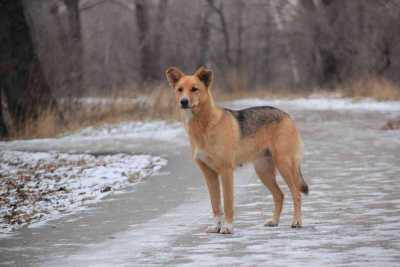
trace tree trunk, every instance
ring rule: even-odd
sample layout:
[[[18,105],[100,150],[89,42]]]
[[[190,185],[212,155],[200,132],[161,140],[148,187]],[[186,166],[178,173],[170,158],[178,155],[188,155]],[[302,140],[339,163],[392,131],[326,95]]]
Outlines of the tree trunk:
[[[152,79],[158,81],[162,79],[162,72],[160,63],[161,55],[161,50],[163,42],[164,27],[163,27],[165,22],[167,11],[168,4],[168,0],[160,0],[158,4],[157,11],[157,15],[156,19],[153,43],[153,48],[152,55],[153,59],[152,62],[153,66],[150,74]]]
[[[0,1],[0,88],[0,108],[0,135],[4,137],[16,132],[24,127],[25,123],[29,120],[36,119],[41,112],[53,109],[56,110],[56,102],[46,81],[34,47],[31,33],[27,17],[27,13],[24,9],[23,0]]]
[[[139,70],[142,83],[143,82],[147,82],[151,80],[152,64],[153,57],[152,56],[151,44],[149,36],[149,12],[148,3],[143,0],[135,0],[136,23],[137,21],[138,36],[140,48],[141,57],[140,70]]]
[[[66,90],[68,90],[70,96],[74,97],[78,97],[82,94],[83,70],[83,49],[81,27],[81,22],[79,6],[79,0],[64,0],[64,3],[67,8],[68,18],[68,26],[69,30],[68,39],[68,50],[70,56],[69,61],[69,66],[67,80],[67,86]]]
[[[199,41],[199,45],[200,53],[197,65],[200,66],[206,66],[210,67],[209,64],[209,46],[210,34],[209,19],[210,15],[209,8],[205,7],[201,16],[200,34]]]
[[[229,67],[232,66],[231,49],[230,35],[229,34],[228,27],[224,11],[223,5],[222,1],[219,7],[218,8],[214,0],[207,0],[207,2],[209,6],[217,15],[220,22],[220,26],[221,26],[220,30],[223,36],[225,51],[224,56],[225,54],[225,59],[226,63]]]
[[[291,74],[292,77],[290,85],[292,87],[297,87],[300,81],[300,77],[298,71],[298,65],[294,56],[292,48],[286,35],[288,25],[287,25],[285,16],[288,16],[284,12],[283,3],[278,1],[271,1],[270,4],[271,9],[278,33],[283,36],[282,41],[282,46],[283,52],[281,56],[285,58],[285,62],[287,59],[287,66],[288,70]],[[284,62],[281,62],[283,67]]]
[[[310,31],[311,43],[311,52],[310,50],[312,61],[312,75],[320,86],[332,85],[339,80],[338,60],[335,54],[335,42],[333,34],[334,31],[330,16],[332,12],[329,5],[332,4],[333,0],[330,1],[326,0],[321,0],[317,6],[313,0],[300,0],[300,4],[304,11],[304,16],[306,16],[307,24]]]
[[[238,12],[237,17],[237,29],[236,27],[237,33],[237,38],[236,59],[236,68],[238,73],[240,74],[242,70],[243,50],[243,46],[242,44],[244,27],[243,26],[243,15],[245,7],[245,3],[241,0],[238,0],[236,4],[238,5],[236,7]]]

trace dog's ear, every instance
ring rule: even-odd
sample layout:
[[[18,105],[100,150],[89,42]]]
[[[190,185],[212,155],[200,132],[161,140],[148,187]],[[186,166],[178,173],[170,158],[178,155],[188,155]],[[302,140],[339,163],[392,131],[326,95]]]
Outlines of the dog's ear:
[[[185,74],[177,68],[175,67],[171,67],[167,69],[165,73],[168,81],[171,87],[174,88],[175,86],[178,82]]]
[[[211,70],[204,68],[206,67],[201,66],[195,73],[194,75],[196,76],[204,83],[207,88],[209,88],[212,82],[213,78],[213,74]]]

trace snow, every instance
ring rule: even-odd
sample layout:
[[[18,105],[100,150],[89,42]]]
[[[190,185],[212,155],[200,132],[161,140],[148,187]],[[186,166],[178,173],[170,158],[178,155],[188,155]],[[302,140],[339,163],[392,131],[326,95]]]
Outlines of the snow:
[[[264,219],[269,218],[272,207],[272,199],[262,184],[246,166],[235,174],[237,211],[235,234],[231,236],[215,235],[203,233],[210,222],[210,213],[209,202],[204,187],[202,192],[194,188],[189,188],[193,193],[188,201],[156,218],[140,225],[133,225],[131,230],[116,234],[114,239],[86,246],[61,261],[51,261],[47,266],[68,266],[72,265],[101,266],[153,265],[158,266],[226,266],[236,264],[240,266],[296,266],[300,265],[315,266],[376,266],[380,265],[395,266],[398,261],[398,213],[399,202],[396,196],[400,190],[396,181],[399,171],[399,163],[396,151],[397,144],[387,137],[387,133],[363,128],[356,122],[367,117],[359,112],[400,112],[400,102],[353,101],[348,99],[332,99],[314,98],[310,99],[278,100],[246,99],[222,104],[236,109],[259,105],[270,105],[292,110],[346,110],[357,114],[353,116],[328,118],[339,125],[338,127],[321,127],[319,120],[298,121],[300,126],[304,127],[308,154],[304,163],[305,175],[312,177],[314,181],[310,195],[304,198],[304,229],[290,229],[292,203],[287,187],[282,187],[287,197],[280,226],[275,228],[267,228],[263,226]],[[385,117],[382,113],[379,119],[371,116],[369,124],[375,124]],[[329,142],[328,135],[331,140],[342,140],[339,142]]]
[[[205,235],[204,230],[210,221],[209,199],[204,185],[187,187],[187,198],[176,207],[162,213],[144,223],[132,224],[128,231],[113,234],[113,238],[79,247],[73,254],[68,251],[59,258],[50,258],[49,266],[85,266],[132,265],[214,266],[236,264],[250,266],[264,265],[283,266],[296,266],[303,263],[312,266],[357,266],[361,265],[372,266],[383,264],[393,267],[398,259],[399,244],[398,239],[400,201],[398,197],[399,187],[396,179],[399,173],[398,132],[385,132],[376,130],[387,116],[386,112],[400,113],[400,102],[378,102],[370,100],[356,101],[344,98],[326,98],[315,97],[296,99],[245,99],[221,104],[237,109],[256,105],[270,105],[299,113],[300,119],[309,110],[333,110],[333,116],[325,117],[323,112],[316,112],[316,117],[298,121],[306,142],[305,175],[313,178],[312,190],[309,196],[304,198],[304,229],[294,231],[289,227],[291,219],[291,199],[286,187],[283,188],[287,197],[280,226],[276,228],[264,228],[263,223],[273,209],[271,197],[252,171],[245,167],[236,173],[237,218],[235,222],[235,236]],[[149,122],[131,122],[88,128],[56,138],[0,142],[0,233],[10,232],[26,224],[25,220],[31,220],[33,226],[86,208],[88,203],[94,203],[111,194],[115,194],[157,172],[167,163],[163,158],[147,155],[134,155],[138,144],[149,140],[148,146],[158,153],[159,145],[174,144],[165,150],[170,154],[175,154],[176,144],[187,145],[187,138],[180,122],[153,121]],[[5,225],[3,216],[12,212],[12,204],[19,201],[18,208],[14,208],[15,214],[6,218],[21,220],[21,224]],[[24,192],[33,199],[45,191],[41,198],[27,204],[22,196]],[[184,168],[186,179],[198,178],[198,172],[188,172]],[[97,146],[103,149],[100,154],[85,152]],[[165,202],[174,200],[174,194],[165,193]],[[192,164],[189,157],[181,160],[178,165]],[[19,152],[14,150],[45,151],[57,150],[59,152]],[[326,120],[332,127],[321,127],[321,120]],[[352,116],[337,115],[343,110],[351,112]],[[110,153],[104,153],[106,147],[111,147]],[[26,179],[24,188],[19,186]],[[182,168],[176,165],[173,171]],[[27,213],[29,217],[19,216]],[[336,142],[326,140],[341,140]]]
[[[120,154],[101,156],[97,156],[86,154],[68,154],[54,152],[50,153],[36,152],[0,151],[0,158],[0,233],[8,233],[28,224],[33,225],[47,221],[78,210],[89,204],[100,200],[106,196],[126,187],[137,183],[146,177],[153,174],[166,164],[166,160],[148,155],[134,155]]]
[[[188,141],[183,127],[181,123],[177,122],[155,121],[149,122],[124,122],[116,124],[107,124],[96,127],[89,127],[73,133],[69,133],[59,137],[55,138],[24,140],[18,140],[7,142],[0,142],[0,150],[47,151],[60,151],[74,154],[79,153],[91,154],[96,153],[108,154],[113,153],[134,153],[141,147],[143,142],[148,142],[150,145],[155,143],[151,141],[162,142],[167,142],[176,145],[187,145]]]
[[[184,133],[184,131],[181,123],[177,122],[170,123],[163,121],[154,121],[150,122],[129,122],[121,123],[116,125],[108,124],[98,127],[89,127],[78,132],[64,137],[69,139],[78,138],[85,138],[83,137],[98,138],[108,137],[112,136],[114,138],[120,137],[139,138],[148,138],[157,140],[168,141],[173,141],[175,138]]]
[[[78,266],[84,264],[86,266],[126,266],[128,262],[134,262],[137,266],[158,265],[162,266],[175,264],[166,264],[164,263],[175,258],[174,254],[179,253],[179,249],[184,250],[184,246],[180,247],[172,246],[180,238],[185,235],[189,235],[198,236],[202,238],[209,236],[215,237],[215,234],[205,234],[204,232],[210,222],[210,209],[206,191],[202,187],[202,191],[197,188],[196,192],[193,192],[189,201],[183,203],[175,208],[160,216],[149,221],[144,225],[131,225],[129,231],[116,234],[113,239],[84,247],[76,254],[62,260],[58,259],[55,261],[51,260],[43,266]],[[236,194],[242,194],[246,192],[243,190],[253,177],[250,166],[237,169],[236,174],[241,178],[237,179],[238,188]],[[149,252],[157,254],[149,262],[148,254]],[[205,256],[198,252],[198,257],[203,261]],[[207,261],[203,266],[214,266]],[[242,236],[241,231],[237,231],[237,236]],[[207,245],[204,250],[210,249],[211,245]],[[223,235],[219,241],[226,240]],[[222,248],[225,244],[216,244]],[[210,263],[214,260],[216,258],[210,258]]]
[[[109,106],[119,104],[145,104],[148,102],[148,98],[143,96],[137,96],[133,98],[131,97],[125,98],[115,97],[111,98],[99,97],[84,97],[73,99],[73,102],[83,104],[86,106],[90,105],[101,106]],[[71,100],[67,99],[59,99],[60,103],[67,103]]]
[[[309,98],[287,99],[270,99],[272,100],[254,98],[244,99],[233,101],[228,104],[233,107],[258,106],[264,105],[279,106],[291,107],[292,108],[308,110],[340,110],[363,111],[388,111],[386,112],[395,111],[400,111],[400,101],[392,101],[380,102],[370,99],[359,100],[359,101],[349,98],[334,98],[313,97]]]
[[[57,218],[83,208],[88,204],[96,202],[110,194],[136,183],[146,177],[153,174],[166,164],[166,160],[156,156],[144,155],[133,155],[140,144],[140,139],[164,141],[176,140],[176,143],[186,144],[186,138],[183,138],[184,130],[180,122],[169,123],[164,121],[153,121],[151,122],[126,122],[118,124],[108,124],[98,127],[90,127],[55,138],[24,140],[18,140],[7,142],[0,142],[0,210],[0,233],[9,233],[25,225],[35,226],[45,221]],[[96,152],[111,155],[95,156]],[[54,151],[52,152],[37,152],[39,151]],[[122,152],[126,154],[117,154]]]
[[[108,146],[115,153],[130,151],[134,151],[135,143],[130,141],[142,139],[163,141],[187,146],[187,139],[181,122],[154,121],[146,122],[125,122],[117,124],[108,124],[98,127],[90,127],[57,138],[26,140],[20,140],[8,142],[0,142],[0,177],[6,178],[1,180],[2,185],[0,203],[9,202],[0,209],[0,232],[9,232],[25,224],[31,219],[33,223],[53,217],[44,213],[45,207],[51,215],[71,212],[86,203],[95,202],[114,191],[122,188],[129,184],[130,173],[137,175],[139,180],[158,170],[166,161],[158,157],[152,157],[148,155],[136,155],[120,154],[104,156],[95,156],[91,155],[93,149],[100,146],[104,148]],[[244,99],[222,104],[220,105],[238,109],[249,106],[270,105],[290,109],[317,110],[337,110],[393,112],[400,112],[400,101],[378,102],[371,100],[354,101],[348,98],[327,98],[317,97],[293,99]],[[4,216],[13,212],[10,207],[17,199],[16,189],[10,194],[10,181],[14,181],[17,185],[32,176],[37,177],[26,183],[26,188],[34,188],[34,184],[38,183],[39,191],[43,189],[54,190],[67,187],[68,191],[60,190],[53,194],[54,199],[62,198],[58,205],[50,204],[54,200],[40,201],[35,201],[39,208],[27,202],[22,206],[14,209],[14,224],[6,226]],[[69,153],[45,152],[47,153],[18,152],[14,150],[28,150],[35,151],[40,146],[45,151],[57,150]],[[83,100],[90,104],[104,103],[98,99],[93,98]],[[112,186],[112,191],[101,193],[101,187]],[[24,218],[15,213],[20,211],[31,216]],[[10,198],[5,200],[3,196],[7,193]],[[85,150],[77,149],[77,147],[89,148]]]

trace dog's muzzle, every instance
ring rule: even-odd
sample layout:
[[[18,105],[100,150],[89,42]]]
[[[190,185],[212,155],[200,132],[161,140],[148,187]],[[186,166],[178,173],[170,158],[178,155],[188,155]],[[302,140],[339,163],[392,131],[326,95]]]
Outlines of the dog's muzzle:
[[[190,108],[189,104],[189,100],[186,98],[182,98],[180,101],[181,107],[182,109],[186,109]]]

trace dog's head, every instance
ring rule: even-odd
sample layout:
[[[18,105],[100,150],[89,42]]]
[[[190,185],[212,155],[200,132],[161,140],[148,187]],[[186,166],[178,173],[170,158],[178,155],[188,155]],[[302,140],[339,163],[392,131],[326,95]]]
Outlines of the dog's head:
[[[170,86],[174,89],[175,93],[175,98],[180,108],[185,109],[190,109],[194,111],[200,108],[201,105],[209,101],[209,92],[212,82],[213,76],[212,71],[205,68],[201,67],[192,75],[187,75],[175,67],[171,67],[166,70],[166,77],[169,82]]]

